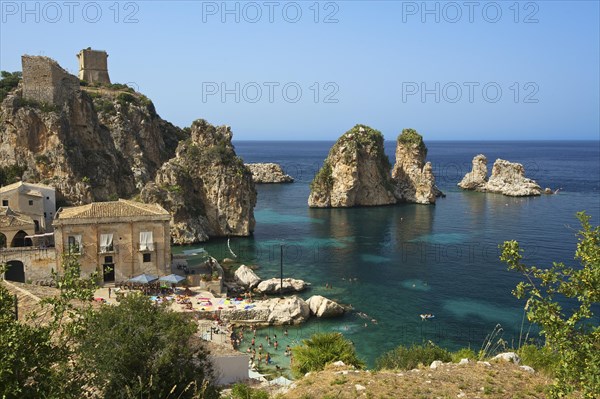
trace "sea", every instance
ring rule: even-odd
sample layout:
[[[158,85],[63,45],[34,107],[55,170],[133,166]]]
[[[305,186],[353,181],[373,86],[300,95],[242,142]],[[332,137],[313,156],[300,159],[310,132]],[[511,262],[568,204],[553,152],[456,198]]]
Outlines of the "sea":
[[[236,254],[238,263],[257,266],[256,272],[263,279],[281,276],[303,279],[311,284],[311,288],[300,296],[306,298],[317,294],[351,306],[354,310],[336,319],[313,319],[299,327],[273,327],[258,333],[259,337],[278,335],[280,349],[272,351],[275,362],[286,363],[282,353],[286,345],[296,345],[316,332],[338,331],[353,342],[360,357],[372,368],[381,354],[398,346],[431,342],[451,350],[469,347],[477,352],[490,336],[495,346],[518,347],[526,338],[535,339],[537,329],[523,319],[525,301],[516,299],[511,292],[523,278],[499,260],[499,245],[508,240],[517,240],[524,251],[524,263],[548,268],[554,261],[573,266],[579,223],[575,213],[585,210],[596,226],[600,221],[600,141],[429,141],[427,160],[432,163],[438,187],[447,195],[432,205],[402,204],[389,206],[340,209],[312,209],[308,207],[309,185],[334,142],[325,141],[236,141],[236,153],[246,162],[276,162],[296,181],[291,184],[257,185],[256,228],[252,237],[230,239],[230,250],[225,239],[214,239],[199,245],[219,260]],[[538,197],[515,198],[494,194],[462,191],[456,185],[471,168],[472,157],[482,153],[488,158],[488,172],[497,158],[523,163],[528,177],[557,193]],[[385,142],[385,149],[392,164],[395,160],[395,142]],[[432,319],[422,321],[421,314],[435,315]],[[179,247],[175,253],[191,247]],[[599,324],[598,316],[591,323]]]

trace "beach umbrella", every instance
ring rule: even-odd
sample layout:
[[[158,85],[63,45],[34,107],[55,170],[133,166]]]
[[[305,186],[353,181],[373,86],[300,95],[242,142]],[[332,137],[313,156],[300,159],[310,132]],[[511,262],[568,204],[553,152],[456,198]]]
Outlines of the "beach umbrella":
[[[159,278],[159,281],[168,283],[173,284],[177,284],[187,279],[185,278],[187,277],[180,276],[176,274],[169,274],[171,275],[164,276]]]
[[[158,279],[158,276],[156,276],[149,274],[144,273],[138,276],[132,278],[127,281],[134,283],[146,284],[154,281]]]

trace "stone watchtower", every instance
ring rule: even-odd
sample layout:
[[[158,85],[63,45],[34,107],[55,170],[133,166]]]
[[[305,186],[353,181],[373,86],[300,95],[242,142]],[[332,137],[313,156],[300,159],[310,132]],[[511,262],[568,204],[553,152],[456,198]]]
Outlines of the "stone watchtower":
[[[79,62],[79,73],[78,75],[79,79],[83,80],[89,83],[99,83],[110,84],[110,80],[108,72],[107,62],[108,54],[102,50],[93,50],[89,47],[80,51],[77,55]]]

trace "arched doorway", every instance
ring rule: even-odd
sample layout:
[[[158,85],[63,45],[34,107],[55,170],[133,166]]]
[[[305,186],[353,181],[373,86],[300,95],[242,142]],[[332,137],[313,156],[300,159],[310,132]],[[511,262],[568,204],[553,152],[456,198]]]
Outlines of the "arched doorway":
[[[7,246],[7,236],[2,233],[0,233],[0,249],[2,248],[6,248]]]
[[[7,262],[7,269],[4,276],[5,280],[25,283],[25,277],[24,266],[21,261],[12,260],[12,261]]]
[[[19,247],[32,246],[32,241],[30,238],[26,238],[27,234],[25,231],[21,230],[20,231],[16,233],[12,240],[11,245],[11,247]]]

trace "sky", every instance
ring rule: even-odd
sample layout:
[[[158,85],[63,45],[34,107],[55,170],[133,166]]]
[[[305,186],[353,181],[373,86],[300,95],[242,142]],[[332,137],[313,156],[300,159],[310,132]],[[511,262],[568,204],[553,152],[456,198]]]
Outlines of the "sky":
[[[181,127],[189,126],[194,119],[203,118],[216,125],[231,125],[236,140],[334,140],[359,122],[381,131],[391,141],[405,128],[415,128],[428,140],[479,140],[600,139],[600,10],[598,1],[320,1],[105,1],[83,1],[29,2],[0,0],[0,70],[21,71],[21,54],[50,56],[71,72],[77,74],[76,52],[87,47],[108,51],[109,74],[113,83],[127,83],[152,99],[160,116]]]

